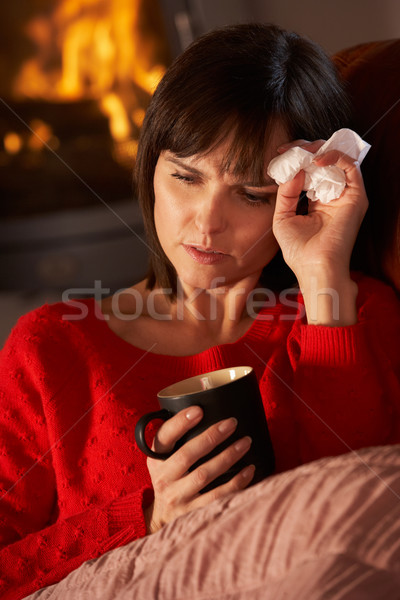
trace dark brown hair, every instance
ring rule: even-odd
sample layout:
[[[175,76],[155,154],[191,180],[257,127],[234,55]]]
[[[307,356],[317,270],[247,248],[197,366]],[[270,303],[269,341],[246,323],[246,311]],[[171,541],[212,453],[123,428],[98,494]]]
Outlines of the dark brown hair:
[[[235,175],[250,175],[253,181],[261,180],[265,169],[264,157],[272,127],[279,121],[286,129],[290,139],[304,138],[311,140],[328,137],[337,129],[346,125],[348,110],[347,99],[332,62],[317,44],[296,34],[268,24],[243,24],[212,31],[191,44],[185,52],[174,61],[158,86],[148,109],[141,133],[135,173],[137,190],[143,213],[148,241],[151,249],[148,285],[150,289],[159,286],[176,290],[176,272],[159,244],[154,222],[154,195],[153,178],[158,157],[162,151],[169,150],[182,157],[205,153],[216,147],[228,133],[233,134],[233,143],[223,165]],[[262,283],[273,289],[283,289],[295,281],[293,274],[285,264],[280,252],[264,269]]]

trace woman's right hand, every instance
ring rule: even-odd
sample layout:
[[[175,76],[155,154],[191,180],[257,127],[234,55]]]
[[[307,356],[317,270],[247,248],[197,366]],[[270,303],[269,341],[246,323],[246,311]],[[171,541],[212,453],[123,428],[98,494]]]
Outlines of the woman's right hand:
[[[185,444],[164,461],[151,458],[146,459],[154,490],[154,502],[145,511],[145,515],[148,533],[155,533],[164,525],[177,517],[233,492],[245,488],[250,482],[254,474],[254,466],[246,467],[226,483],[200,495],[202,489],[220,475],[224,473],[247,452],[251,444],[251,440],[248,436],[237,441],[217,455],[190,472],[187,472],[191,466],[225,440],[236,430],[237,420],[232,418],[218,422]],[[201,420],[203,413],[198,405],[181,411],[162,425],[155,436],[153,447],[157,452],[170,452],[178,440]]]

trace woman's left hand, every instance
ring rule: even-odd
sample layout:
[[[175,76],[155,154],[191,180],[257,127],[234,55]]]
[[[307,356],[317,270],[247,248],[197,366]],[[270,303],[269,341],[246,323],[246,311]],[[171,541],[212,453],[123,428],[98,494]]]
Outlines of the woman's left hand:
[[[349,276],[350,257],[358,231],[367,209],[368,203],[359,164],[349,157],[338,151],[330,151],[315,159],[315,164],[319,166],[336,165],[344,171],[346,176],[346,187],[340,197],[327,204],[309,201],[307,215],[296,215],[296,209],[304,183],[304,172],[300,171],[291,181],[281,185],[278,190],[273,225],[274,234],[281,248],[286,262],[296,275],[300,284],[307,284],[306,280],[309,274],[324,268],[339,277]],[[292,146],[299,146],[314,153],[323,144],[323,140],[310,143],[302,139],[285,146],[285,150]]]

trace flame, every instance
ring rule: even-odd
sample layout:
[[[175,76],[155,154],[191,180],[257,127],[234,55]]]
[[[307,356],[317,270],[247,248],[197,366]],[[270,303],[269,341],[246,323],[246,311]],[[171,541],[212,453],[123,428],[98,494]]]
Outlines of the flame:
[[[32,98],[55,102],[88,99],[97,100],[101,109],[108,118],[111,134],[117,142],[130,140],[136,127],[140,127],[144,114],[143,98],[149,98],[165,71],[165,65],[156,62],[154,48],[163,42],[142,29],[140,19],[147,0],[60,0],[51,15],[34,17],[27,25],[25,32],[36,47],[36,54],[22,65],[14,84],[14,95],[19,98]],[[134,91],[141,90],[139,94]]]
[[[117,95],[110,93],[102,99],[101,106],[103,110],[109,117],[111,132],[115,140],[124,140],[130,137],[131,129],[129,121],[125,110],[121,100]]]
[[[30,128],[31,134],[28,140],[27,144],[30,149],[34,151],[41,151],[45,149],[45,147],[56,148],[58,141],[53,134],[52,127],[39,119],[35,119],[30,122]]]
[[[22,148],[23,142],[20,135],[15,132],[10,131],[4,135],[3,142],[4,147],[7,153],[11,155],[17,154]]]

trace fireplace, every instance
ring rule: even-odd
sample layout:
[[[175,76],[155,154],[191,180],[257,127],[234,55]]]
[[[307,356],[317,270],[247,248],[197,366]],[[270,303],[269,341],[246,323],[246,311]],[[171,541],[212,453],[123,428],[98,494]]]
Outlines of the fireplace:
[[[0,25],[0,178],[1,223],[0,228],[0,284],[3,289],[36,289],[46,287],[91,286],[94,278],[105,279],[104,284],[114,287],[142,276],[146,269],[147,252],[140,215],[132,190],[132,174],[141,124],[152,93],[171,60],[170,45],[165,32],[163,13],[157,0],[20,0],[9,5]],[[121,275],[114,275],[118,266],[111,264],[113,257],[121,266]]]
[[[0,23],[0,195],[1,209],[0,238],[0,290],[32,290],[92,287],[96,278],[112,290],[130,284],[143,277],[146,271],[147,253],[141,217],[132,189],[132,174],[141,124],[153,90],[173,58],[200,33],[224,22],[242,20],[243,0],[221,1],[222,12],[209,0],[19,0],[8,4]]]
[[[8,36],[15,51],[0,61],[0,138],[2,145],[0,152],[0,174],[3,218],[15,217],[74,208],[98,203],[97,193],[108,203],[131,196],[131,175],[141,123],[152,92],[171,60],[158,0],[20,0],[14,7],[11,2],[7,12],[8,20],[1,25],[2,36]]]

